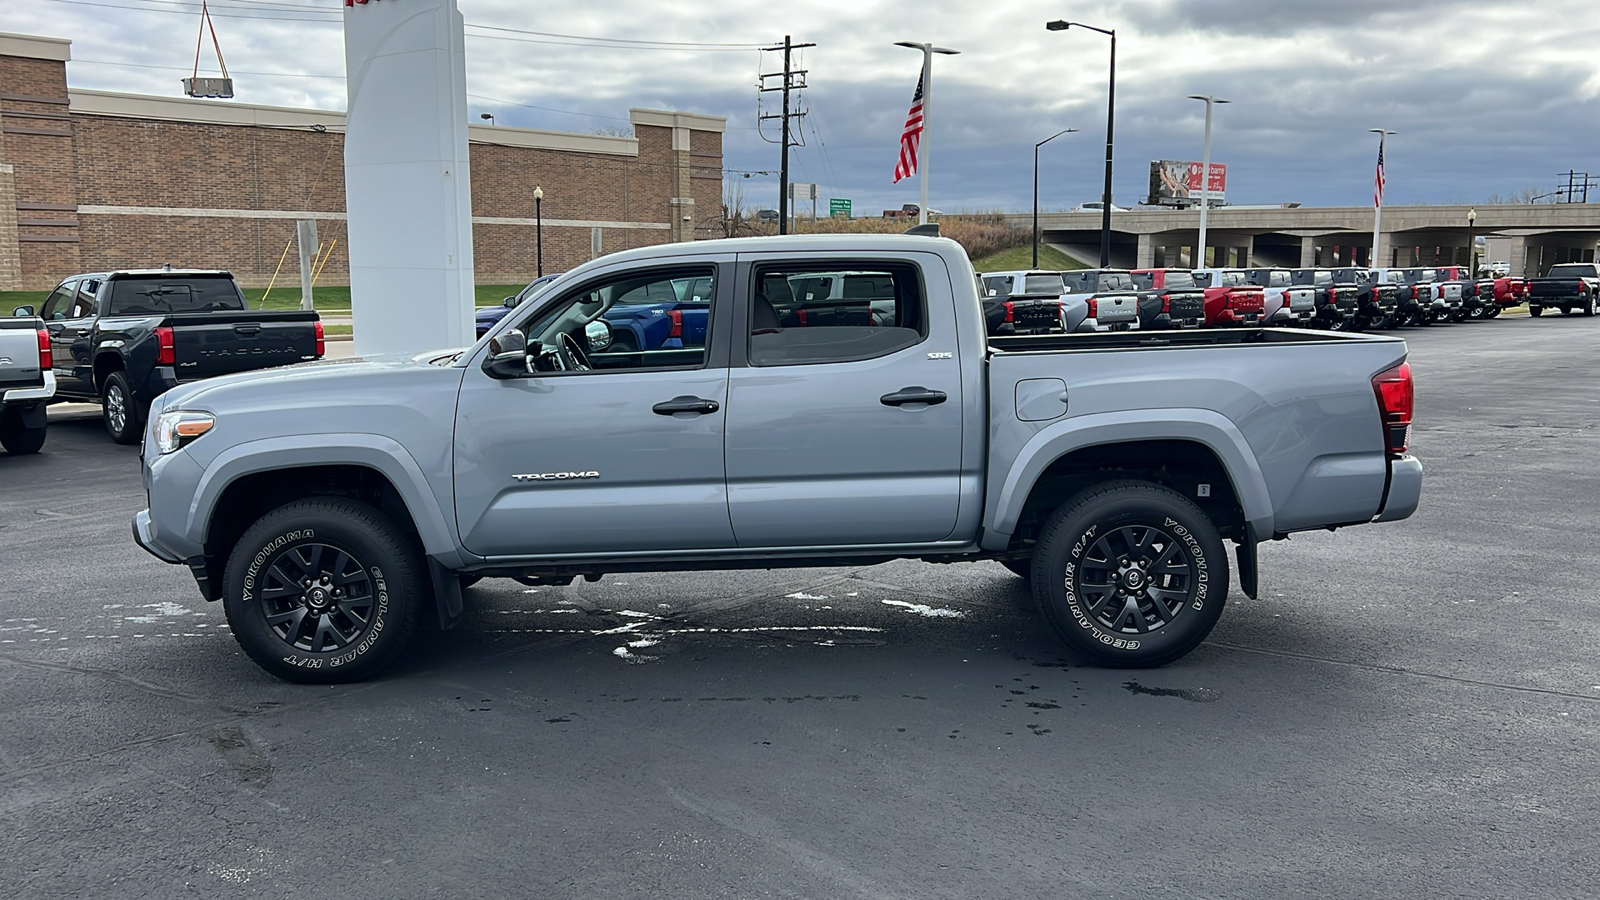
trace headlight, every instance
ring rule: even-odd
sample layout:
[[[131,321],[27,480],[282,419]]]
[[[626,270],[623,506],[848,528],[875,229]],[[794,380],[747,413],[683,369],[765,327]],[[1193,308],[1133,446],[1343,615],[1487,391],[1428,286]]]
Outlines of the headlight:
[[[197,411],[172,411],[160,413],[155,432],[155,445],[161,455],[175,451],[208,432],[214,425],[215,419],[211,414]]]

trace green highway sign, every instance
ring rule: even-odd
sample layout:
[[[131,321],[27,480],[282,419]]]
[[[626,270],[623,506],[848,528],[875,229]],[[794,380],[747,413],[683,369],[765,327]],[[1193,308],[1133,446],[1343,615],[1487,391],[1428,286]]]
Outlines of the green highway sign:
[[[830,198],[829,205],[829,213],[830,217],[837,217],[850,218],[852,214],[852,200],[844,198]]]

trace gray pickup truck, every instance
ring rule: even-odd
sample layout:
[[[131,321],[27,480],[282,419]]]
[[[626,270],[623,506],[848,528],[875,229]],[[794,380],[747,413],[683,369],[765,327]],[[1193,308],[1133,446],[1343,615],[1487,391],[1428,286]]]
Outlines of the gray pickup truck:
[[[958,243],[927,236],[806,235],[662,245],[607,255],[568,272],[470,348],[409,359],[326,361],[178,386],[156,399],[144,437],[143,474],[149,505],[132,523],[136,541],[161,560],[190,567],[206,599],[222,599],[235,636],[253,660],[285,680],[329,682],[367,678],[397,656],[426,614],[448,629],[462,613],[463,583],[494,576],[550,585],[617,572],[860,565],[907,557],[945,563],[995,559],[1027,579],[1047,622],[1084,658],[1107,666],[1158,666],[1180,658],[1206,638],[1221,614],[1231,579],[1223,539],[1235,542],[1239,586],[1254,597],[1258,542],[1297,532],[1406,518],[1419,504],[1422,465],[1407,453],[1413,398],[1405,343],[1393,338],[1263,328],[988,338],[973,267]],[[708,339],[702,347],[618,350],[603,313],[662,282],[691,277],[712,280]],[[775,279],[840,272],[871,273],[882,286],[869,315],[783,324],[761,287]]]
[[[0,317],[0,446],[13,455],[37,453],[43,446],[47,433],[46,404],[55,394],[55,380],[51,364],[51,344],[43,322],[32,316]]]

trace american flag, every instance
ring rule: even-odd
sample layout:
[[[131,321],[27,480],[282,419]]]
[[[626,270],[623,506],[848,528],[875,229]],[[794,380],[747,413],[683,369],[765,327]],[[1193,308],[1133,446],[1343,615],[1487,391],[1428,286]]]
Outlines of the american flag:
[[[1380,138],[1380,146],[1377,160],[1375,177],[1374,198],[1375,207],[1382,207],[1384,188],[1386,184],[1386,180],[1384,160],[1384,143]]]
[[[923,107],[924,85],[920,76],[900,140],[899,156],[894,175],[894,183],[916,174],[918,165],[918,151],[923,125]]]

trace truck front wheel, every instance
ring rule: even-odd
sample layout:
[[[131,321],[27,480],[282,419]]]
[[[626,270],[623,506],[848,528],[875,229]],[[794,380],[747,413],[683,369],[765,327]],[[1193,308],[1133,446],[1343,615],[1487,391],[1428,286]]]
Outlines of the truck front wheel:
[[[1157,667],[1181,658],[1205,640],[1221,616],[1228,589],[1228,565],[1220,536],[1208,517],[1186,497],[1161,485],[1139,481],[1118,481],[1095,486],[1062,503],[1044,527],[1035,551],[1031,579],[1034,596],[1047,622],[1067,644],[1097,664],[1110,667]]]
[[[243,650],[262,668],[284,680],[305,683],[338,683],[360,681],[380,671],[397,657],[412,637],[425,596],[420,548],[383,513],[363,503],[341,498],[312,498],[291,503],[267,513],[246,531],[230,554],[224,577],[224,606],[230,627]]]

